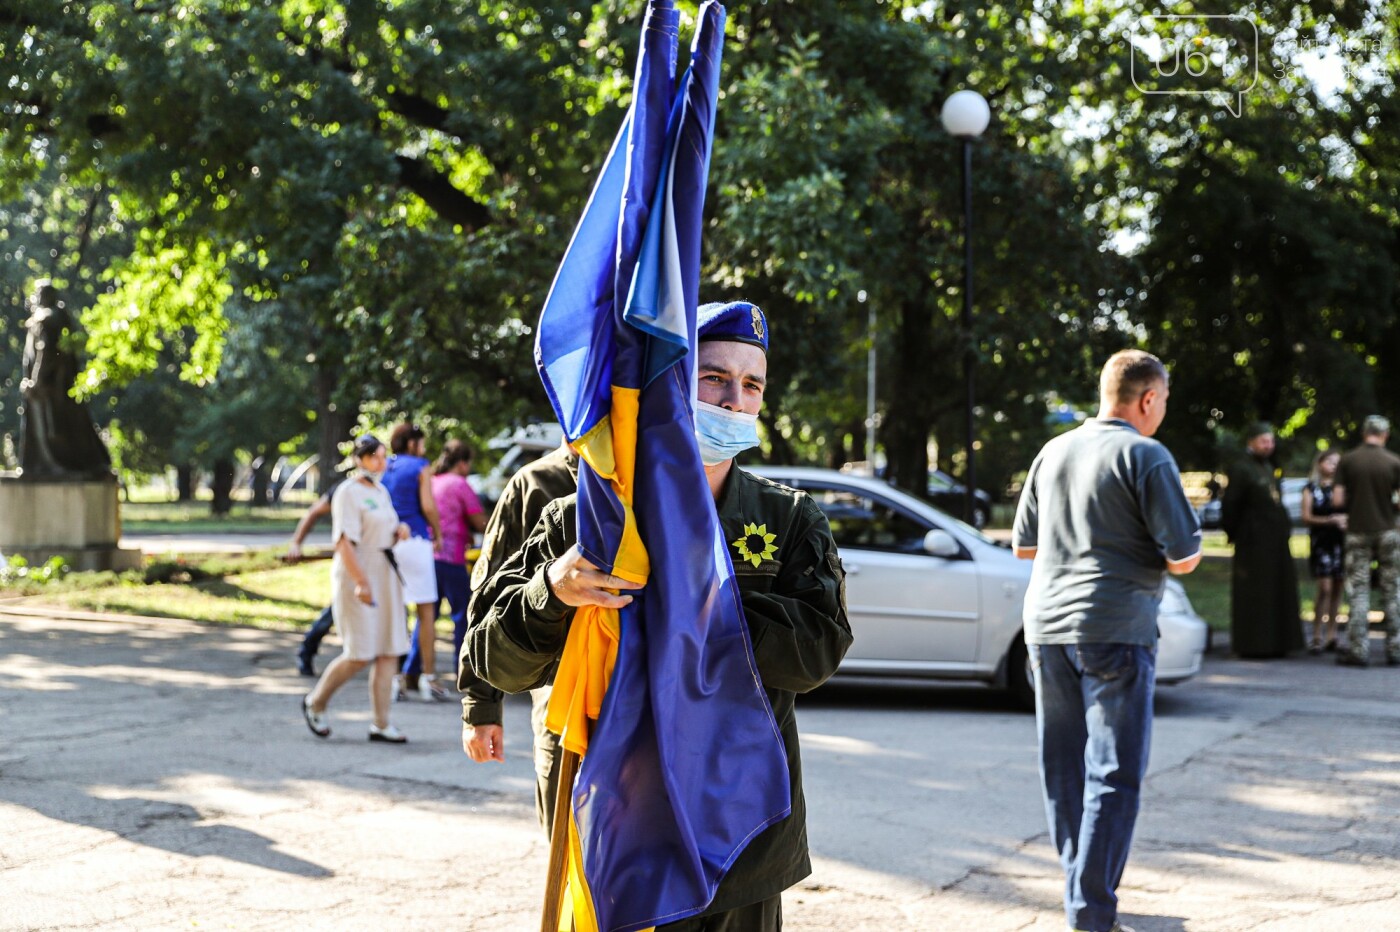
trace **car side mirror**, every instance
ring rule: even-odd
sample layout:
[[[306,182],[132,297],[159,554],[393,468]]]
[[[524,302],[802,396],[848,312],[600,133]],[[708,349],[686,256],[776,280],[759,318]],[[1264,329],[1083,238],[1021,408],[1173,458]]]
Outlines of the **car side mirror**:
[[[961,552],[961,548],[957,541],[946,531],[939,529],[931,529],[925,536],[923,542],[923,550],[930,555],[943,558],[950,558],[957,557]]]

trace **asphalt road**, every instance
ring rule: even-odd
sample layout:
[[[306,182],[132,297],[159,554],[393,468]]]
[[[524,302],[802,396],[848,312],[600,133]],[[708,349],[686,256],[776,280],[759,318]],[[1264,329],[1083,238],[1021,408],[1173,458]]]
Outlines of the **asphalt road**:
[[[394,717],[412,739],[404,748],[366,743],[368,707],[363,678],[346,687],[331,708],[334,736],[319,742],[302,725],[297,705],[308,684],[291,670],[292,634],[179,622],[0,615],[0,929],[535,929],[546,851],[533,811],[526,702],[507,703],[508,762],[473,766],[461,753],[456,705],[399,704]],[[1400,668],[1342,669],[1309,657],[1266,664],[1210,659],[1201,678],[1161,692],[1145,810],[1121,892],[1124,918],[1140,932],[1260,930],[1400,930]],[[799,703],[815,874],[785,896],[785,927],[796,930],[1062,930],[1059,875],[1045,833],[1035,771],[1033,719],[981,689],[831,685]]]

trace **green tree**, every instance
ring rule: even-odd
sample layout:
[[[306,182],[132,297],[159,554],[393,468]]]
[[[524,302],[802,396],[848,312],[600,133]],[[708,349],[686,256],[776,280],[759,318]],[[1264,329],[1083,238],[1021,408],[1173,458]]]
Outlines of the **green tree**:
[[[105,209],[105,198],[100,187],[74,186],[61,162],[47,166],[30,182],[14,186],[0,204],[0,466],[17,466],[20,425],[22,354],[26,338],[27,302],[36,280],[51,277],[59,287],[61,299],[77,319],[104,289],[99,277],[102,266],[129,249],[129,237]],[[89,407],[96,422],[103,427],[114,399],[104,396]]]
[[[1055,90],[1094,78],[1096,65],[1058,39],[1081,32],[1090,14],[1077,4],[1026,17],[1013,5],[819,3],[763,5],[733,14],[737,54],[730,59],[715,171],[717,221],[709,244],[715,281],[773,307],[780,346],[775,349],[771,422],[801,457],[820,449],[833,462],[861,446],[867,318],[860,291],[876,309],[883,439],[894,479],[917,492],[925,487],[929,439],[937,437],[941,462],[950,466],[963,445],[963,351],[968,344],[959,324],[962,296],[960,148],[940,126],[941,103],[963,85],[977,87],[993,100],[994,121],[977,149],[974,179],[976,278],[975,346],[979,387],[979,422],[1023,424],[1020,454],[1045,432],[1039,394],[1083,378],[1098,339],[1119,329],[1101,305],[1117,262],[1101,248],[1107,232],[1092,212],[1088,180],[1072,172],[1071,151],[1054,144],[1055,122],[1070,105]],[[992,476],[995,489],[1009,477],[1011,456],[1002,458]]]
[[[1381,128],[1396,115],[1394,43],[1336,93],[1320,93],[1301,68],[1303,40],[1390,36],[1394,2],[1267,3],[1254,10],[1268,67],[1237,118],[1225,115],[1220,97],[1143,95],[1129,72],[1134,11],[1102,0],[1030,5],[889,0],[774,0],[732,8],[708,216],[704,295],[763,303],[776,326],[766,430],[774,458],[843,462],[862,448],[867,310],[875,308],[882,443],[897,481],[922,488],[932,438],[941,466],[962,469],[962,214],[959,149],[939,125],[940,104],[955,89],[974,86],[992,100],[993,122],[975,151],[976,350],[982,477],[995,490],[1015,476],[1048,433],[1047,404],[1057,398],[1092,407],[1095,369],[1110,350],[1142,342],[1174,365],[1174,412],[1165,435],[1187,463],[1213,457],[1216,432],[1267,415],[1304,441],[1337,436],[1396,389],[1396,149]],[[555,5],[453,0],[207,0],[201,3],[11,0],[0,12],[0,197],[30,218],[14,228],[76,272],[95,357],[84,390],[98,393],[173,365],[209,402],[180,424],[236,443],[219,457],[254,458],[305,433],[311,410],[322,461],[331,462],[361,408],[440,423],[479,441],[509,423],[548,413],[530,358],[534,319],[627,102],[642,0]],[[105,235],[78,237],[86,203]],[[246,412],[268,410],[267,431],[251,430]]]
[[[1116,181],[1117,191],[1101,200],[1115,213],[1112,225],[1141,244],[1132,254],[1133,271],[1112,294],[1119,312],[1142,325],[1145,345],[1162,355],[1174,370],[1172,410],[1162,436],[1188,466],[1211,467],[1247,423],[1271,419],[1292,445],[1300,469],[1316,443],[1342,441],[1366,413],[1384,409],[1397,367],[1397,242],[1396,151],[1380,128],[1396,111],[1395,3],[1342,2],[1334,4],[1270,3],[1255,7],[1247,20],[1219,21],[1207,41],[1223,40],[1236,49],[1253,47],[1255,28],[1259,35],[1258,81],[1242,98],[1238,116],[1226,111],[1227,98],[1218,94],[1163,95],[1138,93],[1120,61],[1097,89],[1105,117],[1091,171]],[[1314,61],[1317,49],[1336,49],[1348,72],[1334,89]],[[1179,3],[1173,13],[1214,12]]]
[[[425,0],[395,4],[343,3],[66,4],[21,0],[0,12],[0,104],[8,118],[0,144],[0,183],[16,190],[53,164],[67,163],[71,184],[105,186],[116,217],[136,233],[133,250],[108,269],[112,292],[90,310],[86,323],[97,338],[89,388],[122,383],[154,369],[162,347],[177,342],[185,378],[207,384],[219,369],[230,298],[279,309],[287,329],[305,329],[324,458],[330,459],[362,396],[398,397],[404,387],[386,384],[380,373],[400,366],[411,386],[403,406],[455,405],[470,398],[483,433],[519,414],[512,380],[529,354],[515,312],[522,297],[534,308],[547,275],[527,264],[501,269],[501,254],[558,254],[569,231],[546,207],[563,202],[571,213],[586,192],[594,145],[574,160],[575,143],[588,143],[603,84],[618,85],[613,39],[581,10]],[[411,341],[425,334],[469,336],[424,347]],[[373,315],[388,315],[389,327],[354,325]],[[409,264],[431,259],[419,274]]]

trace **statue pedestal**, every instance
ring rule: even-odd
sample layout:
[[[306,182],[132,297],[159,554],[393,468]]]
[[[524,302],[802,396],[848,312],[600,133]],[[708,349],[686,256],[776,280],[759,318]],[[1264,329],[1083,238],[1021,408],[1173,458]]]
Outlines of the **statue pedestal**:
[[[120,526],[116,480],[42,481],[0,475],[0,554],[7,558],[17,554],[34,566],[54,556],[63,557],[74,571],[109,570],[121,571],[140,567],[141,551],[119,548]]]

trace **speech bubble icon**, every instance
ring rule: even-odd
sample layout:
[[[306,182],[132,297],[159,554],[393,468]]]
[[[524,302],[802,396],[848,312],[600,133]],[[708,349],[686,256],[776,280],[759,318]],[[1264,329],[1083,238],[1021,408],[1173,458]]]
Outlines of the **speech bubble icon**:
[[[1145,15],[1135,21],[1129,33],[1130,77],[1134,86],[1144,94],[1222,97],[1223,106],[1236,118],[1242,114],[1244,95],[1258,83],[1258,27],[1248,14],[1204,14],[1200,15]]]

